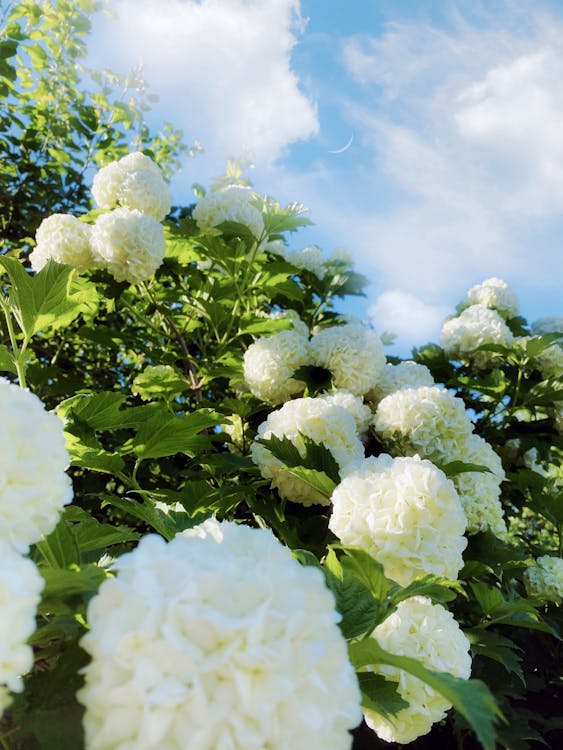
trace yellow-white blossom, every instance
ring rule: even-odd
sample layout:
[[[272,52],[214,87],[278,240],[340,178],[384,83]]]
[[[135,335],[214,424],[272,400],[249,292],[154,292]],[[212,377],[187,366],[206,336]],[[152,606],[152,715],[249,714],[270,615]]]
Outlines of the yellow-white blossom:
[[[505,318],[511,318],[518,315],[519,307],[518,299],[507,283],[498,278],[492,277],[469,289],[464,300],[460,303],[459,308],[461,310],[473,305],[480,305],[497,310],[499,314]]]
[[[292,377],[296,369],[310,363],[311,357],[308,340],[302,333],[295,330],[283,330],[276,334],[266,337],[261,337],[248,347],[243,358],[244,378],[251,392],[258,398],[271,404],[276,405],[282,403],[298,393],[302,393],[305,387],[305,383]]]
[[[36,245],[29,257],[33,270],[38,272],[46,265],[49,259],[68,265],[81,271],[95,266],[91,246],[91,227],[71,215],[55,213],[42,221],[36,233]]]
[[[264,222],[260,211],[255,204],[257,197],[255,193],[248,187],[234,185],[223,189],[211,191],[199,200],[193,212],[193,217],[196,221],[201,234],[218,235],[222,232],[217,227],[226,222],[231,222],[241,224],[247,227],[256,239],[261,237],[264,232]]]
[[[524,582],[528,595],[538,596],[548,601],[560,604],[563,598],[563,558],[546,555],[537,558],[534,564],[528,567],[524,574]]]

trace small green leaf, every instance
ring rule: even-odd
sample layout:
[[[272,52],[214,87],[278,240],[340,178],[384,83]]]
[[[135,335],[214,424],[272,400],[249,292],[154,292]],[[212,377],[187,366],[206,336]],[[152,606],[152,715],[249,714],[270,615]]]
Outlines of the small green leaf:
[[[409,703],[400,696],[397,689],[397,682],[390,680],[386,680],[382,675],[369,672],[358,672],[356,674],[362,695],[362,707],[369,711],[373,711],[382,716],[384,719],[392,721],[393,717],[401,710],[409,707]]]
[[[132,448],[140,459],[155,458],[174,455],[181,452],[191,456],[211,446],[209,436],[199,434],[202,430],[219,425],[221,421],[216,414],[202,410],[179,416],[159,411],[154,414],[140,426],[132,442]]]
[[[490,469],[482,465],[455,460],[457,461],[452,461],[446,464],[436,464],[446,475],[449,478],[467,472],[492,473]]]

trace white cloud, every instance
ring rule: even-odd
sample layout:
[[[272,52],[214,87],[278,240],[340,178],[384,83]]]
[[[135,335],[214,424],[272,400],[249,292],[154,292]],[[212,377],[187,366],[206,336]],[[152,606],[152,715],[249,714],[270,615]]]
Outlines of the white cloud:
[[[104,48],[117,55],[120,66],[143,63],[147,80],[160,97],[159,111],[167,111],[167,117],[184,130],[188,139],[200,138],[215,170],[224,166],[226,158],[250,150],[254,159],[261,163],[271,162],[280,156],[288,144],[312,136],[318,127],[315,105],[300,91],[298,79],[291,69],[291,51],[304,26],[298,0],[123,0],[115,5],[119,19],[107,24],[104,30]]]
[[[428,304],[415,295],[399,289],[394,289],[379,295],[368,311],[369,319],[378,332],[388,331],[396,335],[394,346],[406,355],[411,346],[439,340],[442,322],[450,311],[446,306]]]

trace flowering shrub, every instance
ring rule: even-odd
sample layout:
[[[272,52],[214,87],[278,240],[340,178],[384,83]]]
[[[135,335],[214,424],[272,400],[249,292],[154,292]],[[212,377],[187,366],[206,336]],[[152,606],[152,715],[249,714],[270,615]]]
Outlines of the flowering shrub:
[[[301,204],[284,206],[254,191],[233,163],[208,192],[197,186],[197,203],[168,212],[170,198],[154,153],[113,154],[93,181],[98,210],[60,215],[58,205],[38,229],[35,249],[10,239],[12,253],[0,256],[2,447],[0,571],[11,570],[0,598],[9,655],[0,660],[0,739],[10,750],[79,748],[224,747],[361,747],[363,731],[374,749],[389,741],[410,742],[430,731],[433,746],[529,747],[558,741],[562,523],[560,504],[560,335],[557,320],[530,331],[505,283],[492,279],[469,293],[457,317],[445,324],[444,346],[423,346],[408,362],[387,361],[379,333],[336,312],[335,300],[362,291],[365,282],[341,250],[327,256],[316,246],[294,251],[292,234],[309,223]],[[360,699],[367,723],[357,728]]]

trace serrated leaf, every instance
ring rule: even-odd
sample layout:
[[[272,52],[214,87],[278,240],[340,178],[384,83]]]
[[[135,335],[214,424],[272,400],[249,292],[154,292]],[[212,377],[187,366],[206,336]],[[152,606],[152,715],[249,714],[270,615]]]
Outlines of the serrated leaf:
[[[327,476],[324,472],[299,466],[289,468],[285,468],[284,471],[299,479],[324,496],[329,501],[336,487],[336,483]]]
[[[333,550],[329,550],[323,564],[323,568],[327,585],[331,590],[335,598],[337,611],[343,616],[339,625],[345,638],[354,638],[372,630],[378,623],[381,618],[380,609],[377,602],[366,588],[359,580],[344,569]]]
[[[44,561],[50,566],[54,568],[64,568],[71,564],[78,563],[80,559],[78,547],[71,528],[63,516],[50,534],[44,539],[36,544],[36,552],[40,554]]]
[[[44,600],[51,597],[64,598],[77,595],[89,598],[95,594],[103,580],[108,576],[107,571],[93,564],[81,566],[75,565],[65,568],[52,568],[39,566],[39,571],[46,582],[43,594]]]
[[[306,451],[303,457],[291,440],[285,437],[281,439],[274,435],[267,439],[261,439],[257,441],[269,449],[273,456],[279,460],[289,469],[300,467],[324,473],[335,485],[340,482],[339,467],[331,452],[323,444],[317,444],[305,436],[298,434]]]
[[[10,372],[17,375],[17,368],[16,368],[12,352],[5,345],[0,345],[0,371],[6,372]]]
[[[412,582],[404,588],[398,586],[389,592],[389,597],[395,605],[404,600],[416,596],[422,596],[429,597],[433,602],[443,604],[453,600],[459,595],[466,597],[465,591],[462,585],[457,581],[430,574],[428,574]]]
[[[392,721],[393,718],[399,711],[409,707],[409,703],[402,698],[398,692],[397,687],[397,682],[390,680],[386,680],[382,675],[369,672],[357,672],[356,676],[358,680],[362,696],[362,707],[367,710],[375,712],[383,717],[384,719]]]
[[[156,412],[140,426],[132,442],[132,447],[139,459],[156,458],[174,455],[181,452],[191,456],[210,447],[211,443],[209,436],[198,434],[203,430],[221,424],[216,414],[202,410],[179,416],[174,415],[167,412]]]
[[[482,465],[456,460],[457,461],[452,461],[446,464],[442,464],[436,463],[436,466],[444,472],[448,478],[459,475],[459,474],[469,472],[488,473],[492,473],[488,467]]]
[[[474,655],[482,656],[493,660],[501,664],[508,673],[516,674],[524,686],[527,685],[521,664],[522,659],[518,652],[523,650],[509,639],[493,631],[475,628],[475,629],[464,631],[471,644],[471,649]]]
[[[414,658],[392,654],[384,650],[372,637],[362,641],[351,643],[349,647],[350,659],[356,669],[371,665],[383,664],[402,669],[421,680],[445,697],[468,722],[485,750],[495,750],[495,723],[502,715],[490,690],[482,681],[473,679],[465,680],[446,673],[431,671]]]
[[[176,529],[174,524],[170,518],[160,510],[152,505],[148,502],[138,502],[129,498],[106,494],[102,494],[101,497],[104,502],[118,508],[124,512],[142,521],[148,525],[167,540],[171,540],[176,535]]]
[[[367,590],[371,593],[373,597],[379,600],[383,600],[394,585],[394,582],[389,579],[385,576],[383,566],[364,550],[359,548],[349,547],[338,547],[344,550],[345,555],[340,561],[342,568],[358,579]]]

